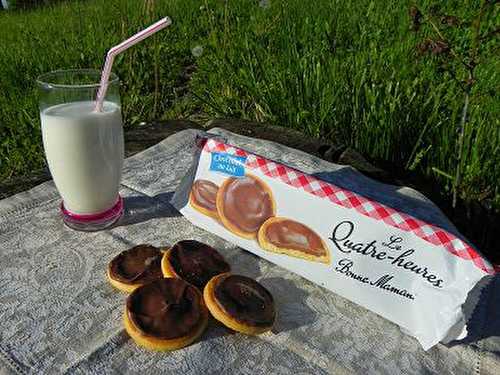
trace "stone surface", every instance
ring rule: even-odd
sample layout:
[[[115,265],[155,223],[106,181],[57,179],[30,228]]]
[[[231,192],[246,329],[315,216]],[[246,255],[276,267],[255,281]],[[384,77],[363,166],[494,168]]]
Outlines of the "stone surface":
[[[235,119],[216,119],[208,122],[205,126],[207,129],[216,128],[221,128],[241,135],[253,137],[280,143],[289,147],[295,148],[315,156],[324,158],[326,149],[327,150],[334,145],[331,142],[313,137],[307,136],[297,130],[250,121]]]
[[[156,121],[144,126],[138,126],[127,130],[124,135],[125,141],[125,157],[129,157],[150,147],[158,143],[169,136],[182,130],[189,129],[203,129],[198,123],[187,120],[167,120],[165,121]]]

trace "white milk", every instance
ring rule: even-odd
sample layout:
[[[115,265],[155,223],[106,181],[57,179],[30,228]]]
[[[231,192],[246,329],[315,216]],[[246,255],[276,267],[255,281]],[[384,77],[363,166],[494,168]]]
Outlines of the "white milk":
[[[43,143],[49,167],[57,188],[63,199],[65,207],[71,212],[79,214],[85,214],[102,212],[112,207],[116,201],[121,177],[124,155],[124,148],[121,109],[118,105],[110,102],[104,102],[103,112],[94,112],[94,102],[88,101],[82,101],[53,106],[42,111],[41,116]]]

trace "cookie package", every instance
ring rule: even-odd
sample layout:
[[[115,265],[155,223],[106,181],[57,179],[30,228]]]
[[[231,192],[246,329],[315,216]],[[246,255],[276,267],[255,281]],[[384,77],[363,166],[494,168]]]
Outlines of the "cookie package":
[[[198,141],[199,147],[193,166],[182,181],[172,199],[172,204],[193,224],[217,235],[256,255],[285,268],[362,306],[400,326],[402,331],[415,337],[426,351],[439,342],[463,338],[467,333],[467,321],[462,308],[470,292],[480,280],[495,273],[495,269],[472,245],[448,231],[373,200],[292,168],[226,143],[221,139],[208,137]]]

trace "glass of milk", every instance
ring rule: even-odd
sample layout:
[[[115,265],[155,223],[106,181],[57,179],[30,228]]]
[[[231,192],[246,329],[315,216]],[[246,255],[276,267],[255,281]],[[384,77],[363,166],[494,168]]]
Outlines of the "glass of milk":
[[[124,145],[118,76],[111,74],[102,112],[95,112],[95,101],[101,74],[98,70],[83,69],[75,70],[54,71],[40,76],[37,80],[40,96],[40,112],[43,143],[48,165],[55,184],[62,198],[61,213],[65,224],[73,229],[85,231],[96,231],[110,226],[120,218],[123,212],[123,202],[119,192],[124,156]]]

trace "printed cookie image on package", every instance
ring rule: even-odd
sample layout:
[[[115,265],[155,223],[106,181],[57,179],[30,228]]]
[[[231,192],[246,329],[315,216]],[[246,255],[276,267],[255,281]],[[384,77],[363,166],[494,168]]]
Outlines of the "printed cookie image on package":
[[[306,225],[288,218],[280,217],[271,217],[262,224],[259,230],[258,237],[258,241],[262,249],[308,260],[326,263],[330,263],[329,248],[319,235]]]
[[[254,239],[263,223],[268,219],[274,216],[276,211],[276,205],[274,200],[272,191],[267,184],[257,177],[248,174],[238,177],[231,177],[226,179],[218,191],[217,196],[217,211],[221,221],[228,230],[241,237],[249,239]]]

